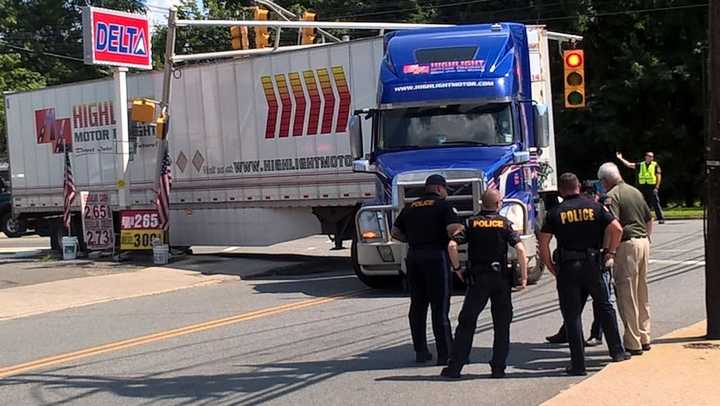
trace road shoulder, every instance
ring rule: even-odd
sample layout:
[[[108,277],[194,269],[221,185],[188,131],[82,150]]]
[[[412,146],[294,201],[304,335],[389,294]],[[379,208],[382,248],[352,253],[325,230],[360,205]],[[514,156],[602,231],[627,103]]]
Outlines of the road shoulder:
[[[190,288],[210,285],[239,279],[235,276],[215,275],[209,276],[196,272],[166,267],[149,267],[135,272],[61,280],[0,290],[0,321],[13,319],[77,307],[117,300],[164,293]]]

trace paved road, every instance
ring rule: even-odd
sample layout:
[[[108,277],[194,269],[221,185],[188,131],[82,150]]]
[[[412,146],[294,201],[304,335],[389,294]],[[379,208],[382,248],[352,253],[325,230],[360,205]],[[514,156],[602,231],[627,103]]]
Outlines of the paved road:
[[[101,404],[105,405],[178,404],[431,404],[435,403],[535,405],[550,398],[582,378],[566,377],[560,372],[568,360],[568,348],[542,344],[542,337],[554,332],[560,322],[553,279],[547,274],[538,285],[514,295],[515,317],[512,328],[513,344],[508,380],[489,380],[487,362],[491,340],[491,321],[487,312],[481,316],[466,381],[447,382],[436,379],[439,367],[414,365],[407,324],[408,299],[399,293],[368,291],[342,266],[335,272],[302,277],[281,277],[228,283],[167,294],[113,302],[0,323],[0,377],[0,398],[6,404]],[[697,221],[681,221],[660,226],[655,239],[650,283],[654,335],[661,335],[704,318],[702,224]],[[603,367],[606,360],[604,349],[590,351],[592,371]],[[463,297],[453,296],[452,314],[456,317]],[[47,357],[71,353],[61,358]]]

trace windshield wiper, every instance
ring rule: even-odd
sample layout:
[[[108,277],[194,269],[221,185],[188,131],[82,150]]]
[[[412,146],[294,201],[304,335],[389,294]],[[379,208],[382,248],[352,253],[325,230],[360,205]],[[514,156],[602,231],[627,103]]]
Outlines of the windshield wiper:
[[[439,145],[462,145],[483,146],[491,146],[491,144],[475,141],[466,140],[464,141],[453,141],[445,142]]]
[[[412,149],[417,149],[422,148],[425,146],[417,145],[404,145],[400,146],[395,146],[382,148],[385,150],[393,150]]]

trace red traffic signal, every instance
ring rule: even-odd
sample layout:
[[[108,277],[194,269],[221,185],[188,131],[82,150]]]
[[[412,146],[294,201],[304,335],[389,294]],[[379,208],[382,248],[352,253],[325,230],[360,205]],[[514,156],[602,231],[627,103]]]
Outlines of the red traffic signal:
[[[582,65],[584,61],[583,62],[583,58],[582,51],[578,52],[574,51],[570,51],[566,53],[565,57],[565,61],[566,65],[570,68],[576,68]]]

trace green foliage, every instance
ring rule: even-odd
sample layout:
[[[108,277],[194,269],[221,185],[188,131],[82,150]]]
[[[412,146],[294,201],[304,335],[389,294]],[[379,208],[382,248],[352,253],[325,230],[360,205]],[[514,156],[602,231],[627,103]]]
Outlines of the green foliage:
[[[705,67],[707,47],[707,8],[601,16],[609,7],[586,2],[577,11],[587,18],[575,23],[575,28],[585,37],[586,65],[588,84],[588,109],[574,111],[560,110],[556,116],[560,162],[563,169],[576,171],[585,177],[594,177],[594,170],[604,161],[613,160],[615,151],[622,151],[628,159],[641,160],[645,151],[652,150],[663,167],[663,198],[693,203],[701,194],[703,178],[704,111]],[[617,2],[616,10],[637,10],[698,4],[689,1],[624,0]],[[630,171],[624,174],[628,180],[634,179],[635,174]]]

